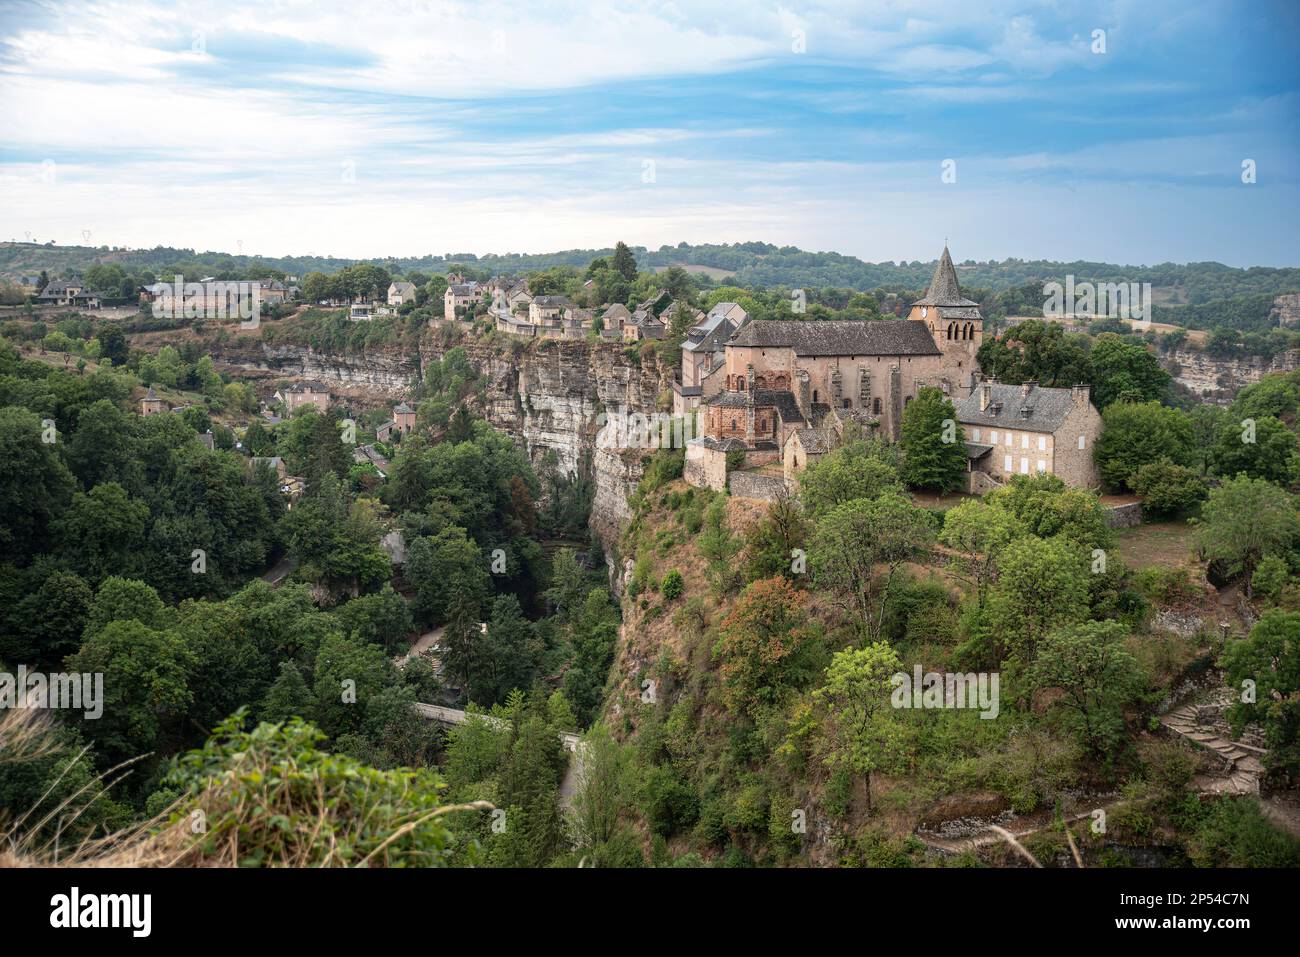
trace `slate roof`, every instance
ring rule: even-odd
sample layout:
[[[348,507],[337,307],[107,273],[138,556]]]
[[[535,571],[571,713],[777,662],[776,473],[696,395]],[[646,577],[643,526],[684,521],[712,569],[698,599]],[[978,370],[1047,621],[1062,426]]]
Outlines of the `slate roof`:
[[[945,246],[936,267],[926,294],[923,298],[916,301],[913,305],[920,305],[946,307],[973,307],[979,304],[962,297],[958,281],[948,248]]]
[[[414,410],[403,401],[396,406],[393,411],[395,414],[408,413],[414,412]]]
[[[905,320],[861,321],[857,320],[809,321],[752,321],[743,326],[726,344],[731,346],[769,348],[792,348],[797,355],[806,356],[859,355],[940,355],[939,351],[924,323]]]
[[[972,460],[977,460],[993,450],[993,446],[989,445],[969,442],[965,442],[968,458]]]
[[[709,315],[704,322],[690,329],[682,345],[682,349],[691,352],[717,352],[723,349],[725,342],[736,330],[736,325],[720,313]]]
[[[447,287],[454,297],[468,297],[478,295],[478,285],[475,281],[468,283],[452,283]]]
[[[976,385],[971,395],[956,404],[957,421],[964,425],[1002,427],[1039,432],[1054,432],[1059,429],[1075,405],[1071,389],[1034,386],[1026,397],[1022,385],[1010,385],[995,383],[982,383]],[[985,385],[991,390],[989,405],[984,411],[980,411],[980,394]]]
[[[562,295],[544,295],[534,297],[533,301],[539,308],[560,308],[569,307],[571,304],[568,298]]]
[[[308,392],[317,393],[329,393],[328,387],[319,381],[310,379],[297,382],[290,386],[287,391],[294,393]]]
[[[821,454],[829,451],[829,444],[825,435],[818,429],[805,428],[796,430],[795,434],[799,439],[801,445],[806,453],[813,454]]]
[[[152,386],[150,386],[144,398],[145,401],[160,401],[160,397],[156,393]]]
[[[395,281],[391,284],[396,293],[403,296],[413,295],[417,292],[414,283],[407,281]]]

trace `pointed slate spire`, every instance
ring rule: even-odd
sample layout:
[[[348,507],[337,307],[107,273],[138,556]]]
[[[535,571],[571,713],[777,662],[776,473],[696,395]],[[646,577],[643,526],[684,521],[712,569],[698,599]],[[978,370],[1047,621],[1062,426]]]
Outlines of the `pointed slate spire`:
[[[977,304],[962,297],[954,266],[946,244],[936,267],[926,294],[922,299],[916,301],[915,305],[940,306],[969,306]]]

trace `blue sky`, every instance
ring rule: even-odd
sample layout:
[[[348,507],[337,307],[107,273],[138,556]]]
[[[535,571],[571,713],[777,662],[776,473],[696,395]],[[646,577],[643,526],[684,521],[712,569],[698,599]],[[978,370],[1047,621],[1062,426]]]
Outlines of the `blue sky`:
[[[1235,265],[1297,265],[1293,218],[1300,201],[1300,6],[1289,2],[909,2],[460,2],[128,2],[0,0],[0,97],[7,134],[0,143],[0,238],[133,246],[172,245],[266,254],[309,253],[358,257],[463,252],[530,252],[609,245],[760,240],[881,260],[933,259],[946,237],[957,260],[1012,257],[1145,263],[1215,260]],[[1255,161],[1256,183],[1241,182],[1245,160]]]

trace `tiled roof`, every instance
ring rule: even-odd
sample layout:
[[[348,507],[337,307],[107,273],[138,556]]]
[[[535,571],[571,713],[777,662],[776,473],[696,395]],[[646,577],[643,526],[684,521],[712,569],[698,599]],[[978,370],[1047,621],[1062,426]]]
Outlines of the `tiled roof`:
[[[945,245],[925,296],[914,303],[914,305],[953,307],[962,307],[977,306],[978,304],[962,297],[954,266],[947,247]]]
[[[1009,428],[1040,432],[1056,432],[1074,407],[1074,397],[1071,389],[1033,386],[1025,396],[1023,386],[994,383],[982,383],[976,385],[971,395],[956,404],[957,419],[961,424]],[[986,410],[980,411],[981,390],[987,387],[990,391],[990,401]]]
[[[860,321],[856,320],[811,321],[752,321],[742,327],[726,344],[732,346],[766,348],[791,348],[796,354],[806,356],[855,355],[936,355],[940,353],[924,323],[905,320]]]
[[[806,429],[798,429],[795,433],[798,437],[799,441],[805,452],[812,454],[820,454],[829,451],[829,444],[826,437],[822,431],[815,429],[808,428]]]

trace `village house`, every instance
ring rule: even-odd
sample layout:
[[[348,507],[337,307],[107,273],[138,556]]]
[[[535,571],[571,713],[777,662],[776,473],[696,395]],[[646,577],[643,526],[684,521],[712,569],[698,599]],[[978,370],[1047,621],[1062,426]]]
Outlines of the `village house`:
[[[976,355],[982,339],[982,323],[977,304],[962,298],[950,255],[945,247],[925,296],[914,304],[907,320],[761,321],[744,323],[723,345],[723,361],[701,378],[702,437],[687,444],[685,477],[694,484],[725,488],[727,451],[743,451],[745,467],[753,468],[819,454],[839,439],[832,426],[852,419],[868,433],[898,440],[903,410],[923,386],[937,387],[957,401],[969,395],[977,368]],[[795,442],[788,455],[786,445]]]
[[[392,281],[388,287],[386,299],[388,305],[396,307],[408,303],[415,303],[417,292],[416,286],[412,283],[407,281]]]
[[[1097,488],[1100,478],[1093,457],[1093,448],[1102,428],[1102,418],[1090,401],[1090,387],[1082,384],[1067,389],[1042,387],[1033,382],[1013,386],[986,381],[979,383],[972,394],[956,404],[957,421],[961,425],[968,450],[971,492],[982,492],[1005,482],[1012,476],[1045,473],[1059,476],[1068,486]]]
[[[444,318],[448,320],[454,320],[458,318],[464,318],[466,310],[481,301],[485,290],[478,282],[471,281],[467,282],[450,282],[444,295]]]
[[[273,279],[259,281],[259,298],[261,303],[277,305],[285,302],[289,294],[287,287],[281,281]]]
[[[607,307],[601,315],[602,326],[600,335],[607,339],[622,340],[625,324],[631,319],[631,313],[626,306],[620,303],[615,303]]]
[[[395,434],[399,436],[408,435],[415,430],[417,412],[403,401],[393,409],[393,418],[380,425],[376,430],[376,437],[378,441],[387,443]]]
[[[746,311],[736,303],[724,302],[716,305],[701,322],[689,329],[682,344],[682,363],[679,375],[673,379],[674,411],[678,415],[697,408],[703,391],[703,380],[723,363],[724,345],[748,318]]]
[[[42,291],[38,299],[39,303],[63,306],[79,306],[89,308],[98,308],[100,304],[100,297],[85,287],[82,280],[51,280]]]
[[[277,397],[285,406],[290,413],[305,405],[313,405],[319,411],[323,411],[328,408],[331,396],[327,387],[322,383],[316,380],[303,380],[293,384],[281,393],[277,393]]]

